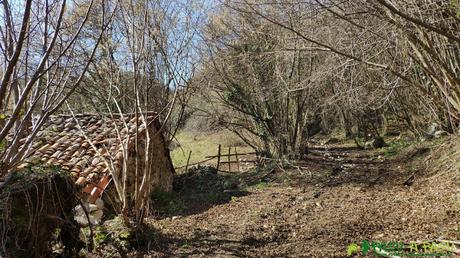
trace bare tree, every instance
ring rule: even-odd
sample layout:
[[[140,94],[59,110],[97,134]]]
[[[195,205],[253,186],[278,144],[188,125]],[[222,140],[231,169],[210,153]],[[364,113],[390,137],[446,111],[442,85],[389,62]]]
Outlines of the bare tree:
[[[312,11],[308,19],[313,19],[330,14],[328,20],[342,20],[359,31],[361,37],[356,37],[351,38],[338,30],[331,30],[330,26],[322,28],[334,33],[336,37],[353,40],[350,44],[346,45],[325,41],[323,37],[315,37],[305,32],[300,23],[293,23],[283,17],[272,15],[268,12],[267,6],[283,13],[288,13],[288,9],[285,4],[272,2],[263,4],[248,1],[244,1],[246,8],[252,13],[298,36],[305,41],[313,44],[320,49],[379,70],[383,73],[388,72],[399,80],[397,87],[411,86],[431,106],[427,109],[435,119],[443,123],[447,129],[452,132],[458,123],[458,67],[458,38],[457,34],[459,23],[457,6],[448,2],[427,1],[423,3],[380,0],[366,2],[344,1],[317,1],[306,3]],[[354,39],[358,41],[364,35],[371,36],[375,39],[369,42],[381,42],[385,47],[381,47],[381,51],[361,52],[356,52],[356,48],[360,44],[353,44]],[[293,2],[288,5],[300,5],[304,2]],[[340,28],[344,28],[342,22]]]
[[[0,108],[1,112],[0,131],[2,173],[9,170],[18,162],[31,154],[31,147],[38,132],[48,117],[59,109],[67,98],[72,94],[82,81],[100,42],[102,35],[114,14],[113,9],[110,13],[103,12],[99,21],[99,29],[94,41],[85,42],[85,48],[89,54],[84,60],[75,58],[81,38],[81,34],[95,5],[104,3],[93,1],[80,3],[76,2],[69,3],[65,0],[45,1],[26,0],[22,10],[19,2],[3,1],[3,16],[1,28],[2,78],[0,85]],[[78,11],[79,7],[83,15],[79,17],[68,15],[71,11]],[[22,20],[17,28],[17,20]]]
[[[205,88],[209,99],[218,99],[215,110],[215,119],[237,134],[251,146],[255,149],[269,156],[281,157],[289,153],[305,153],[305,138],[318,132],[320,121],[321,106],[313,100],[319,89],[313,86],[313,78],[319,75],[318,68],[322,66],[326,56],[320,52],[309,51],[311,44],[306,44],[299,38],[293,38],[282,29],[261,18],[242,5],[234,6],[227,5],[221,12],[213,16],[205,32],[206,41],[208,45],[208,50],[206,70],[202,74],[203,80],[198,83],[203,84],[207,81],[211,81],[210,87]],[[293,7],[284,17],[296,22],[300,17],[297,9]],[[300,89],[303,85],[310,85],[311,87]]]
[[[149,210],[149,200],[152,189],[151,183],[155,176],[154,172],[155,160],[149,160],[149,154],[155,146],[149,146],[151,139],[157,139],[159,134],[173,137],[189,96],[187,87],[198,62],[193,53],[196,38],[197,26],[203,18],[200,5],[195,1],[171,1],[150,0],[125,2],[120,3],[112,22],[102,36],[100,45],[94,57],[97,61],[90,64],[88,72],[76,94],[69,99],[69,105],[73,110],[86,111],[89,107],[96,112],[108,113],[114,116],[123,116],[127,113],[134,114],[136,125],[136,134],[133,141],[135,153],[143,153],[144,160],[136,158],[133,168],[129,167],[126,159],[121,174],[112,173],[118,197],[122,204],[121,213],[134,215],[137,222],[142,222],[142,218]],[[161,121],[162,127],[158,132],[144,131],[145,135],[140,138],[138,134],[143,129],[151,127],[151,119],[147,119],[147,114],[155,113],[155,119]],[[87,27],[85,36],[92,39],[94,24]],[[133,169],[134,175],[128,177],[127,169]],[[124,152],[129,148],[125,145]],[[175,115],[173,122],[173,111]]]
[[[314,127],[328,133],[337,126],[345,128],[347,136],[357,135],[366,137],[386,133],[389,123],[395,124],[402,130],[409,130],[417,134],[424,133],[427,123],[436,121],[449,131],[454,132],[459,123],[458,114],[458,94],[459,48],[457,32],[459,28],[458,6],[448,2],[429,1],[424,3],[382,0],[367,1],[223,1],[220,11],[211,21],[206,35],[211,50],[207,53],[208,68],[202,77],[211,82],[221,104],[233,112],[225,111],[225,116],[216,117],[245,138],[256,148],[261,148],[259,144],[249,139],[257,139],[278,147],[278,153],[283,153],[283,143],[292,146],[292,150],[302,149],[301,144]],[[266,146],[261,149],[275,149]]]

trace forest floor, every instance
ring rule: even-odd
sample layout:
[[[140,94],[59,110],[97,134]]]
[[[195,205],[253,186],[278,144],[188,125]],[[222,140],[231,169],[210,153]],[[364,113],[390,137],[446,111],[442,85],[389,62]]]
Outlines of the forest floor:
[[[223,184],[216,184],[207,179],[197,179],[197,174],[180,175],[175,188],[182,197],[181,202],[174,202],[178,208],[167,216],[160,216],[149,221],[159,236],[152,249],[141,253],[153,257],[347,257],[347,246],[352,243],[360,244],[362,240],[389,242],[394,241],[410,242],[443,239],[455,240],[460,238],[460,189],[458,180],[448,174],[432,176],[422,162],[429,149],[416,147],[410,151],[387,158],[378,151],[370,151],[339,145],[313,146],[307,159],[299,162],[289,168],[282,168],[275,165],[267,166],[264,170],[228,175],[215,175],[214,179],[223,181]],[[187,199],[198,192],[203,193],[199,199]],[[224,192],[226,196],[212,195],[214,186],[217,192]],[[198,182],[206,182],[204,187]],[[354,257],[362,257],[360,253]]]

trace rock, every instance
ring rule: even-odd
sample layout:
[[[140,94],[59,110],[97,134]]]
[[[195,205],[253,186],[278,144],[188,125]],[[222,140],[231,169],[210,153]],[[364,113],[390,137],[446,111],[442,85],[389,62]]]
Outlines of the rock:
[[[436,132],[437,131],[441,130],[441,129],[440,125],[436,123],[432,123],[429,127],[427,132],[428,134],[433,136]]]
[[[95,205],[97,206],[99,210],[103,210],[104,208],[104,203],[102,199],[100,198],[96,200]]]
[[[99,210],[99,207],[95,204],[89,204],[85,207],[88,212],[93,212]]]
[[[381,148],[385,146],[385,143],[383,137],[378,136],[373,139],[366,142],[365,141],[364,148],[367,149]]]
[[[80,224],[84,226],[86,226],[90,223],[93,225],[97,225],[101,223],[101,221],[103,214],[103,204],[102,199],[100,202],[96,201],[96,204],[91,204],[85,203],[83,208],[81,205],[76,206],[73,211],[74,213],[74,219]],[[89,217],[89,223],[88,221],[88,216]]]
[[[372,140],[365,142],[364,147],[364,149],[372,149],[373,147],[373,141],[375,140]]]
[[[448,135],[448,134],[447,132],[442,130],[439,130],[435,132],[434,135],[435,138],[440,138]]]
[[[440,125],[436,123],[432,123],[428,128],[426,132],[423,137],[427,140],[430,140],[434,138],[436,133],[442,131],[443,131]]]

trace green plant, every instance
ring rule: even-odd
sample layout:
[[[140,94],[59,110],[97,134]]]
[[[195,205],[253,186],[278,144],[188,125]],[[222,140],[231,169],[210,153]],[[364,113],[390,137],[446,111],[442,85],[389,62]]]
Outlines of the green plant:
[[[396,140],[389,143],[388,145],[384,150],[384,156],[386,157],[390,157],[396,155],[403,149],[409,146],[411,144],[407,141],[402,139],[398,140]]]
[[[166,212],[171,214],[182,213],[185,209],[186,211],[186,206],[183,200],[174,200],[169,203],[169,204],[166,208]]]
[[[160,212],[168,214],[173,214],[182,213],[186,208],[185,202],[178,196],[173,193],[161,191],[156,191],[151,194],[151,199],[155,208],[159,210]]]
[[[235,178],[229,178],[223,182],[223,187],[226,189],[232,189],[237,188],[238,184],[238,180]]]
[[[100,231],[96,232],[96,233],[94,237],[95,242],[99,245],[105,242],[109,239],[109,234],[103,231]]]
[[[129,226],[125,225],[122,218],[117,216],[105,221],[103,224],[93,228],[93,240],[96,248],[102,248],[106,252],[110,250],[119,250],[121,249],[126,250],[130,249],[131,242],[133,241],[135,236],[137,236],[133,228]],[[81,233],[87,238],[85,239],[90,239],[90,230],[89,226],[81,229]]]
[[[124,231],[122,232],[118,235],[119,240],[120,239],[123,240],[129,240],[131,237],[131,233],[128,231]]]
[[[174,199],[173,193],[162,191],[155,191],[151,193],[151,200],[160,205],[165,205],[167,204]]]
[[[259,189],[260,190],[264,189],[268,187],[268,183],[266,182],[260,182],[254,185],[255,190],[256,189]]]

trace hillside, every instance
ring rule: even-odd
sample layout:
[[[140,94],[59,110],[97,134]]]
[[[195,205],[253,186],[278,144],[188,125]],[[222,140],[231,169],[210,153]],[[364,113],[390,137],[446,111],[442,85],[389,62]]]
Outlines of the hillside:
[[[441,146],[458,140],[454,138],[449,140],[426,142],[417,146],[399,149],[392,156],[384,157],[390,147],[378,151],[360,150],[347,144],[314,146],[308,159],[289,166],[269,165],[264,169],[231,175],[238,183],[227,196],[221,192],[217,199],[205,194],[201,199],[189,202],[178,211],[150,220],[148,224],[157,230],[158,243],[153,251],[144,251],[155,256],[228,257],[347,257],[347,247],[352,243],[360,244],[363,240],[384,242],[401,241],[406,243],[441,240],[457,241],[460,237],[458,232],[460,215],[457,186],[458,177],[448,173],[437,175],[435,169],[441,160],[435,156]],[[203,193],[219,190],[193,179],[201,175],[198,169],[177,191],[186,195],[206,185]]]

